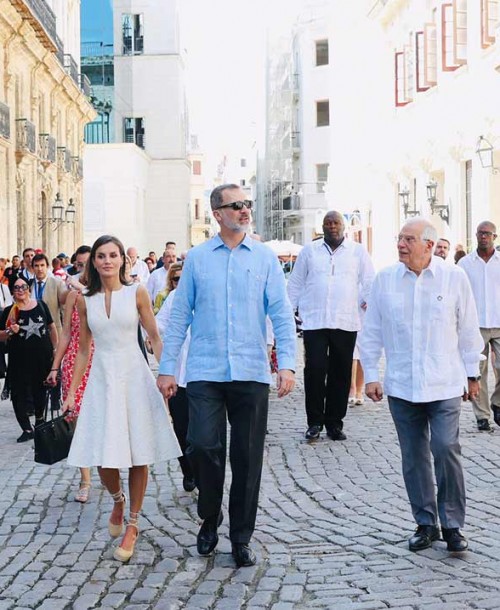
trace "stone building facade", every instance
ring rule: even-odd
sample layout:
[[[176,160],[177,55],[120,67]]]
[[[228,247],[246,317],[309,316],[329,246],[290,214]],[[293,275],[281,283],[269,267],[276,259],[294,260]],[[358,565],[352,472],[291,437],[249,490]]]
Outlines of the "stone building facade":
[[[82,220],[83,133],[85,124],[94,119],[95,113],[89,102],[90,90],[87,80],[80,75],[78,56],[80,5],[79,0],[53,1],[37,0],[0,0],[0,255],[11,256],[27,246],[42,247],[50,256],[62,251],[70,253],[81,243],[83,233]]]

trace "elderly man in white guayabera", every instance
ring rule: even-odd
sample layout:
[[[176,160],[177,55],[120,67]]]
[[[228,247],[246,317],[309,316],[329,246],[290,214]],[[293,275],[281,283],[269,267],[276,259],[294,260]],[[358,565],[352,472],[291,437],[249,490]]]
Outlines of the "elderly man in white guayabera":
[[[469,544],[461,531],[465,517],[465,490],[459,438],[459,421],[462,398],[476,398],[479,391],[479,364],[484,343],[480,333],[476,309],[471,288],[465,273],[458,267],[450,265],[432,254],[437,236],[436,229],[427,221],[418,217],[405,224],[398,237],[399,263],[378,272],[373,284],[359,346],[365,376],[367,397],[379,402],[383,395],[378,366],[383,349],[387,358],[384,385],[401,448],[404,479],[417,529],[409,541],[410,551],[417,551],[430,547],[433,541],[439,539],[438,517],[448,550],[453,552],[464,551]],[[438,491],[436,501],[431,454],[433,458]]]

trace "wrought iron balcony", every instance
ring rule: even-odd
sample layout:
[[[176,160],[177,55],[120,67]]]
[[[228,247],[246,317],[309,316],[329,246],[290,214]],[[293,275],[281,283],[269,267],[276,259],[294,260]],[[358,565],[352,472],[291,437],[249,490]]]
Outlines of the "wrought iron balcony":
[[[75,83],[79,86],[79,82],[78,67],[76,62],[71,54],[64,54],[64,67],[66,71],[71,77]]]
[[[79,76],[80,84],[80,88],[86,97],[90,98],[92,94],[92,89],[90,80],[86,74],[80,74]]]
[[[4,103],[0,102],[0,136],[9,139],[10,137],[10,108]]]
[[[35,154],[36,152],[36,128],[33,123],[26,119],[16,119],[16,149],[18,153],[24,153],[29,152]]]
[[[25,19],[29,21],[41,43],[47,48],[52,51],[56,50],[57,43],[56,24],[56,18],[55,14],[45,0],[11,0],[11,4],[13,4]]]
[[[56,163],[56,141],[54,137],[49,134],[39,134],[39,155],[42,162],[51,163]]]

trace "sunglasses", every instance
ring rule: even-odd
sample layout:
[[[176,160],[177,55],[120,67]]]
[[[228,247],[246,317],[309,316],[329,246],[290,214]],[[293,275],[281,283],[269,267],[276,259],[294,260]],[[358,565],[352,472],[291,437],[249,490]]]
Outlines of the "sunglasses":
[[[20,285],[15,285],[13,288],[14,291],[25,291],[29,290],[29,288],[28,286]]]
[[[244,206],[245,207],[250,211],[253,207],[253,201],[249,200],[246,200],[242,201],[238,201],[227,204],[221,205],[214,209],[216,209],[231,208],[232,210],[237,211],[242,210]]]
[[[172,281],[174,282],[178,282],[180,280],[180,276],[174,276],[173,278],[172,276]]]

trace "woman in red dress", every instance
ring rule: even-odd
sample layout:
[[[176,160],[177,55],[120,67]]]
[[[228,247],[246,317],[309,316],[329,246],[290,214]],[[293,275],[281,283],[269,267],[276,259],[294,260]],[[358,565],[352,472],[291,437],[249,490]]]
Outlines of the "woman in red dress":
[[[55,385],[59,368],[62,361],[61,376],[62,400],[66,401],[73,374],[75,361],[79,345],[80,323],[78,312],[76,305],[78,298],[82,298],[79,290],[73,289],[68,295],[65,305],[63,328],[59,340],[51,371],[47,379],[48,384]],[[90,468],[80,468],[81,478],[78,490],[74,497],[75,501],[83,503],[87,502],[91,486],[91,475]],[[86,386],[92,362],[93,345],[87,368],[80,384],[75,393],[75,405],[74,418],[78,416],[84,391]],[[76,283],[72,282],[72,288],[76,288]],[[82,283],[81,288],[85,288]]]

